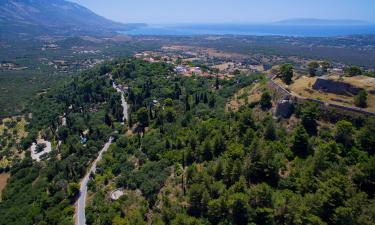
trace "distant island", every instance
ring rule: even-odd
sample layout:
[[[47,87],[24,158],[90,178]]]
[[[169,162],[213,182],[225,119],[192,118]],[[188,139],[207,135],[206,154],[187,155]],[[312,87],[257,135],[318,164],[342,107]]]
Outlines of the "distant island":
[[[312,18],[296,18],[292,19],[289,19],[276,22],[277,24],[288,25],[320,25],[318,26],[327,25],[346,25],[344,26],[353,25],[369,25],[370,23],[366,21],[356,20],[350,20],[346,19],[338,20],[320,19]]]

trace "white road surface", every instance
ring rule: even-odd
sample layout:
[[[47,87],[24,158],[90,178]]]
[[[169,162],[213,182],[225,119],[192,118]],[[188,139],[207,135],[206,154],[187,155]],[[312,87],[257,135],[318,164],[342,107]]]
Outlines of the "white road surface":
[[[77,199],[76,208],[76,225],[86,225],[85,210],[87,191],[88,190],[87,185],[90,178],[90,174],[96,172],[97,164],[102,158],[104,152],[106,152],[109,148],[113,140],[112,136],[104,146],[103,148],[99,153],[99,154],[97,158],[93,163],[90,169],[85,176],[81,182],[80,189],[80,195],[78,201]]]
[[[124,122],[128,120],[128,105],[125,99],[125,97],[123,92],[113,81],[113,86],[117,91],[117,92],[121,93],[121,100],[122,104],[121,104],[123,108],[123,120],[122,124],[124,124],[126,123]]]
[[[90,169],[85,176],[81,182],[80,189],[80,195],[78,201],[77,199],[76,208],[76,225],[86,225],[85,211],[87,191],[87,185],[90,178],[90,174],[96,172],[97,163],[102,159],[102,157],[103,153],[107,151],[109,148],[113,140],[112,136],[100,152],[97,158],[93,163]],[[117,92],[121,93],[121,99],[123,110],[123,125],[128,119],[128,105],[125,99],[125,97],[123,92],[113,81],[113,86],[117,91]]]

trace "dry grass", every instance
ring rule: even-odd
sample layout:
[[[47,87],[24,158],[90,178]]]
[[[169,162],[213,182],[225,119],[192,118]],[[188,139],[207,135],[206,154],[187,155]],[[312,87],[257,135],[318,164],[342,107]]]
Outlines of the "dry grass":
[[[16,117],[10,117],[12,118],[7,118],[3,119],[3,123],[0,127],[0,135],[4,135],[4,130],[6,129],[8,134],[5,138],[8,142],[8,146],[3,147],[0,151],[7,151],[7,153],[4,157],[0,158],[0,166],[2,167],[6,167],[10,165],[14,159],[20,159],[24,158],[24,153],[19,153],[18,149],[17,149],[14,144],[13,147],[10,147],[9,143],[15,143],[19,144],[20,143],[22,138],[26,137],[28,133],[27,133],[25,128],[27,124],[25,118],[21,118],[21,119],[18,123]],[[9,122],[16,122],[14,127],[8,127],[4,124]]]
[[[213,66],[213,68],[219,69],[221,71],[227,70],[229,67],[233,67],[235,65],[232,63],[224,63],[222,64],[221,64]]]
[[[256,102],[260,101],[262,93],[263,87],[260,83],[257,83],[257,84],[249,86],[239,90],[229,101],[226,106],[226,110],[230,109],[234,111],[238,111],[240,107],[245,105],[248,104],[256,103]]]
[[[277,79],[274,81],[288,89],[295,95],[308,98],[312,98],[321,100],[329,103],[341,105],[346,106],[355,107],[354,102],[354,96],[338,95],[339,94],[328,93],[321,91],[313,90],[312,85],[316,82],[317,78],[313,77],[301,76],[297,79],[295,79],[291,85],[287,86],[279,79]],[[352,84],[354,86],[362,88],[369,90],[374,89],[375,85],[375,79],[363,76],[356,77],[345,77],[340,79],[340,81]],[[369,93],[368,98],[368,107],[365,109],[366,111],[375,112],[375,95]],[[339,77],[335,76],[330,76],[329,79],[339,80]]]
[[[172,51],[176,51],[189,52],[195,55],[205,54],[211,57],[219,57],[235,59],[243,59],[247,57],[247,56],[242,54],[236,53],[227,52],[219,51],[215,49],[211,48],[200,47],[184,45],[171,45],[169,46],[164,46],[163,45],[162,50]]]
[[[6,187],[8,179],[9,179],[10,175],[10,173],[1,173],[0,176],[0,202],[1,200],[1,194],[5,187]]]

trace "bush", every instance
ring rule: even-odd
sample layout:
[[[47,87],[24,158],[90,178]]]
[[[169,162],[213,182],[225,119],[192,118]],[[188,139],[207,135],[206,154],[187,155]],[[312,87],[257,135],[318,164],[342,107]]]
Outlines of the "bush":
[[[284,83],[288,85],[291,84],[294,73],[294,69],[293,65],[289,64],[285,64],[281,65],[280,69],[281,79],[282,79]]]
[[[367,106],[367,97],[368,95],[366,91],[365,90],[361,90],[358,94],[359,95],[356,95],[354,100],[355,106],[362,108],[366,108]]]
[[[44,143],[40,143],[42,144],[37,144],[36,149],[36,153],[40,153],[41,152],[46,148],[46,144]]]
[[[265,110],[270,109],[272,106],[272,100],[271,102],[272,98],[270,94],[269,93],[269,92],[264,92],[261,97],[260,104],[262,109]]]
[[[352,66],[345,69],[346,76],[347,75],[348,76],[357,76],[362,74],[362,70],[357,66]]]

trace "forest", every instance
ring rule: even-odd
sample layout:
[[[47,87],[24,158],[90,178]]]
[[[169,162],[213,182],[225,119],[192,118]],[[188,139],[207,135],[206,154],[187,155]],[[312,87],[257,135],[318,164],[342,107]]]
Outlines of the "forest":
[[[10,169],[11,176],[10,181],[2,195],[0,206],[1,224],[73,224],[74,204],[78,194],[78,183],[102,146],[110,136],[116,139],[99,164],[96,174],[92,174],[89,184],[90,193],[86,210],[87,224],[104,225],[169,224],[174,225],[223,224],[297,224],[343,224],[375,224],[375,118],[365,118],[359,121],[340,120],[336,123],[325,122],[314,104],[301,105],[295,111],[295,122],[288,127],[286,120],[273,118],[271,112],[271,94],[265,89],[260,101],[255,104],[246,104],[236,111],[226,107],[227,101],[240,89],[259,82],[267,82],[263,74],[245,74],[222,80],[217,77],[184,77],[175,73],[171,65],[164,63],[150,63],[129,58],[110,62],[80,74],[47,94],[37,97],[29,107],[32,117],[27,128],[29,134],[21,143],[25,151],[39,135],[54,142],[54,150],[40,162],[33,162],[29,154]],[[108,73],[112,75],[115,82],[127,87],[126,98],[130,106],[129,118],[125,126],[121,125],[122,113],[120,95],[113,89]],[[114,201],[109,194],[116,189],[123,191],[124,195]],[[61,125],[59,118],[66,115],[66,126]],[[87,143],[83,144],[79,140],[82,135],[87,135]]]
[[[79,181],[83,176],[90,162],[94,158],[105,141],[116,129],[115,124],[107,125],[105,118],[110,117],[114,120],[122,117],[122,111],[119,94],[112,88],[112,84],[106,75],[105,68],[101,67],[83,73],[45,95],[38,96],[28,108],[32,114],[31,118],[27,117],[28,123],[27,128],[28,136],[22,139],[18,147],[24,149],[26,155],[23,160],[16,162],[10,169],[11,177],[5,191],[2,194],[2,200],[0,204],[1,224],[73,224],[74,204],[79,191],[77,188]],[[34,140],[41,137],[53,143],[53,151],[46,155],[41,162],[33,162],[28,150]],[[80,141],[81,133],[86,133],[88,141],[83,145]],[[60,119],[64,114],[66,119],[66,125],[62,124]]]

